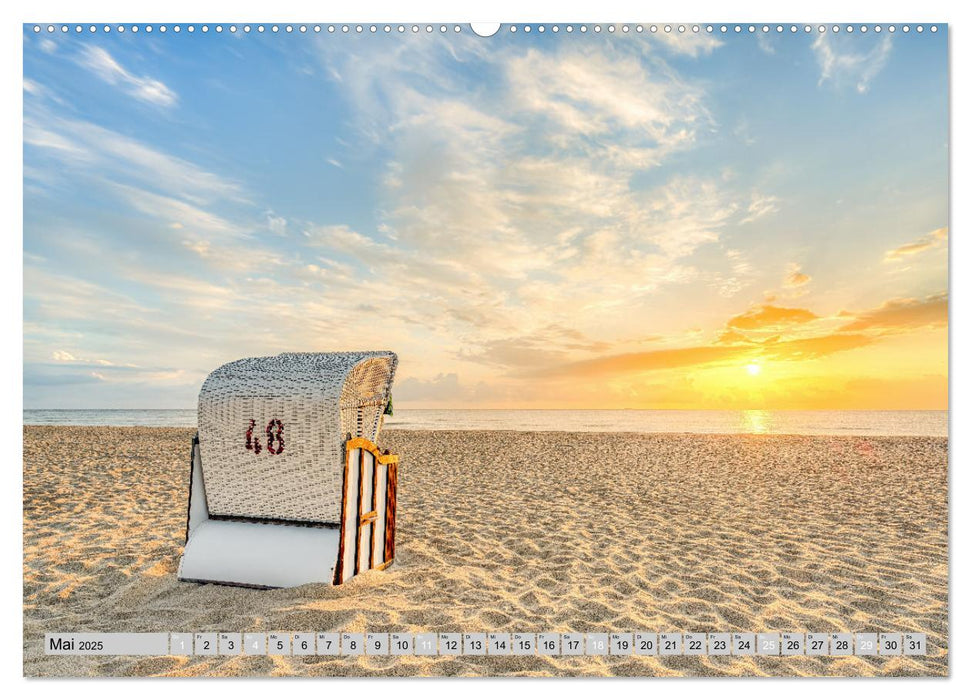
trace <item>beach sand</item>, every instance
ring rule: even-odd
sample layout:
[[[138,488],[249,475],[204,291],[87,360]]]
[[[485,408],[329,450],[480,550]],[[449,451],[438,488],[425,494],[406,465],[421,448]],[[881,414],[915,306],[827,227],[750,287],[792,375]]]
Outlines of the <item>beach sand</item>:
[[[401,455],[397,559],[388,571],[365,573],[343,586],[314,585],[267,591],[177,582],[175,575],[185,535],[189,442],[194,431],[185,429],[45,427],[24,427],[24,673],[28,676],[480,675],[761,676],[944,675],[948,674],[947,439],[895,438],[420,431],[386,431],[379,442]],[[264,631],[611,632],[718,631],[910,631],[927,633],[929,655],[924,657],[310,657],[68,657],[43,654],[44,632],[119,631]]]

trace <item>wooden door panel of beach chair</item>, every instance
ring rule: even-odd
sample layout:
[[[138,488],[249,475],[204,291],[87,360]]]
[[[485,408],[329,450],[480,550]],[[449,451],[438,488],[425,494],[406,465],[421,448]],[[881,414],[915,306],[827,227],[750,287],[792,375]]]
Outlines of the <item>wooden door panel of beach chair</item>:
[[[353,438],[346,443],[345,486],[341,535],[342,549],[335,575],[335,583],[343,583],[357,574],[370,569],[384,569],[393,562],[394,544],[394,504],[396,500],[398,456],[380,452],[376,446],[365,439]]]
[[[389,517],[388,502],[394,498],[394,482],[389,482],[389,468],[396,479],[397,457],[381,453],[376,445],[397,364],[396,354],[386,351],[335,353],[288,353],[273,357],[251,358],[226,364],[209,375],[199,396],[199,433],[193,447],[186,545],[179,569],[179,579],[263,587],[286,587],[312,582],[340,583],[365,570],[386,567],[393,558],[393,519]]]

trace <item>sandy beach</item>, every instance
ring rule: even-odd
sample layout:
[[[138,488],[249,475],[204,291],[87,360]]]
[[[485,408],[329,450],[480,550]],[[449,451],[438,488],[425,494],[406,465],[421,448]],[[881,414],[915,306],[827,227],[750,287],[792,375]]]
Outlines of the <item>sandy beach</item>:
[[[387,572],[369,572],[340,587],[321,585],[266,591],[177,582],[175,574],[185,535],[189,445],[194,430],[161,428],[24,427],[24,674],[28,676],[161,675],[188,676],[364,676],[368,675],[685,676],[948,675],[947,439],[523,432],[386,431],[379,442],[401,455],[397,560]],[[44,632],[117,631],[369,631],[455,632],[768,631],[925,631],[930,653],[925,657],[356,657],[56,657],[42,653]]]

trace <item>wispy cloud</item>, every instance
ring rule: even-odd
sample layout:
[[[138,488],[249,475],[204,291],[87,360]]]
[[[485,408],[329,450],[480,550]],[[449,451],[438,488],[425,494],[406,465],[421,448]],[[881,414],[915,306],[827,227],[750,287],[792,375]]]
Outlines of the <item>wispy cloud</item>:
[[[897,262],[902,261],[935,248],[945,245],[948,237],[948,227],[942,227],[930,232],[914,241],[897,247],[886,252],[884,256],[884,262]]]
[[[167,192],[198,204],[217,198],[246,201],[241,186],[233,180],[216,174],[186,160],[164,152],[137,139],[83,120],[61,117],[40,106],[31,106],[25,110],[24,129],[24,143],[44,149],[52,156],[62,160],[65,166],[81,170],[100,178],[113,178],[126,183],[139,182],[150,188]]]
[[[804,272],[798,263],[790,263],[787,267],[787,272],[783,282],[783,287],[790,289],[797,289],[805,286],[811,281],[812,277]]]
[[[127,94],[138,100],[162,107],[173,107],[178,101],[178,96],[173,90],[159,80],[146,76],[137,76],[120,65],[109,52],[101,47],[87,45],[81,48],[78,59],[79,64],[90,70],[107,83],[118,86]]]
[[[713,34],[705,32],[659,32],[652,37],[673,52],[694,57],[711,54],[714,50],[722,45],[722,41]]]
[[[860,94],[867,92],[871,82],[883,69],[888,62],[893,44],[889,33],[876,40],[868,51],[860,51],[859,46],[864,38],[850,35],[836,37],[830,32],[820,33],[812,45],[820,69],[819,86],[830,80],[838,86],[850,82]]]
[[[948,297],[945,292],[921,299],[907,298],[889,300],[876,309],[856,314],[844,312],[843,316],[851,316],[855,318],[840,329],[847,332],[860,331],[900,332],[927,327],[942,327],[948,324]]]
[[[778,330],[796,324],[803,324],[818,319],[817,315],[807,309],[781,307],[768,304],[764,304],[752,308],[747,311],[732,318],[725,324],[730,328],[749,330]]]

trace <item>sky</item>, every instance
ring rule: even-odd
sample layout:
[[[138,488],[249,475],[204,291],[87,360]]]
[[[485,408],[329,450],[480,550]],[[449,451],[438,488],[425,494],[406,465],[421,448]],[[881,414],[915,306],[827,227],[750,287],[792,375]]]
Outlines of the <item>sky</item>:
[[[193,408],[205,375],[228,360],[286,352],[390,348],[400,355],[394,405],[425,408],[946,409],[948,398],[948,74],[946,30],[922,33],[635,33],[522,31],[485,38],[463,32],[291,33],[194,32],[24,33],[24,408]]]

